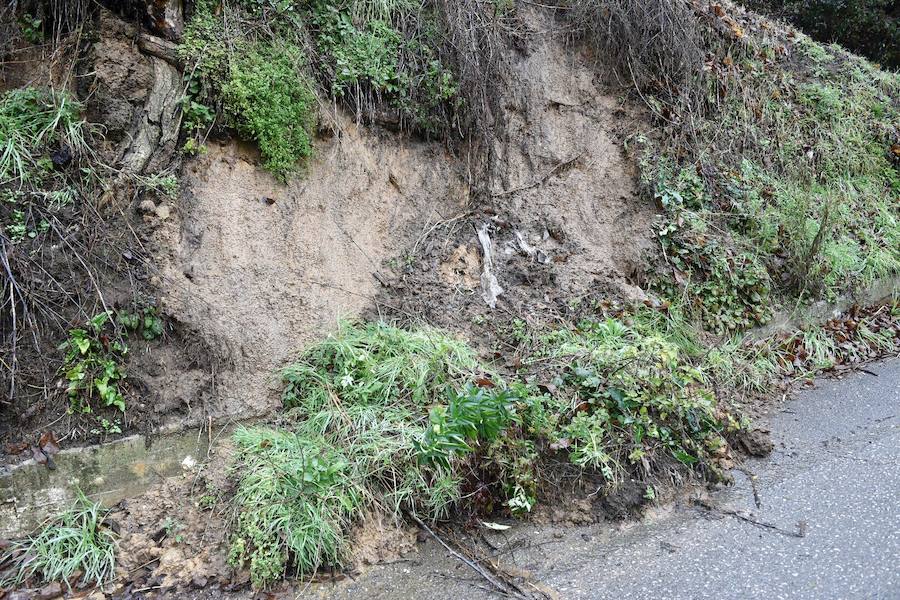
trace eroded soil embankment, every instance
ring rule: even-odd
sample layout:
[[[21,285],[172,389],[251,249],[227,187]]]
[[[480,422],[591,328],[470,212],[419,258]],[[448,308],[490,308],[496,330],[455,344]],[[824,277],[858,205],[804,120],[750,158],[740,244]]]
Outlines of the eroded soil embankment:
[[[172,217],[159,224],[155,238],[160,296],[165,312],[194,332],[219,359],[214,391],[204,393],[213,374],[188,376],[174,364],[165,365],[150,386],[167,396],[163,405],[189,404],[188,422],[223,417],[262,414],[278,405],[274,373],[307,343],[331,331],[339,318],[366,314],[437,324],[480,343],[483,332],[478,324],[510,313],[543,320],[570,299],[594,292],[640,298],[643,294],[632,282],[650,245],[649,225],[655,210],[637,195],[635,168],[621,148],[627,110],[595,80],[593,64],[553,35],[537,35],[553,27],[552,20],[533,12],[529,20],[534,43],[527,54],[516,54],[507,66],[506,128],[496,147],[498,157],[491,198],[470,199],[464,164],[441,146],[374,131],[338,118],[333,137],[317,142],[316,156],[303,175],[282,186],[260,168],[254,151],[234,143],[211,144],[209,154],[185,166],[182,195]],[[492,241],[494,270],[503,292],[494,311],[481,299],[482,249],[476,229],[485,226]]]
[[[333,140],[322,143],[305,177],[282,186],[255,165],[252,152],[235,143],[213,144],[207,156],[185,167],[184,192],[177,212],[158,229],[160,299],[166,312],[199,333],[227,367],[218,374],[215,396],[204,406],[197,406],[201,416],[249,416],[262,414],[275,407],[270,389],[277,369],[305,344],[328,332],[340,318],[352,317],[373,303],[383,263],[398,254],[409,240],[404,234],[462,212],[467,198],[464,185],[452,169],[452,160],[439,146],[393,140],[386,142],[346,121]],[[174,383],[173,392],[191,398],[190,390],[177,390],[178,372],[156,385],[163,389]]]
[[[633,278],[650,246],[649,225],[655,210],[637,195],[635,168],[623,153],[623,131],[631,128],[626,107],[595,80],[593,63],[552,34],[553,20],[536,12],[526,19],[529,52],[509,50],[505,73],[505,129],[495,144],[498,159],[488,197],[470,197],[467,163],[441,146],[355,125],[340,116],[330,135],[316,141],[316,154],[303,175],[282,186],[260,168],[256,151],[232,141],[210,142],[208,153],[184,165],[178,199],[135,197],[126,209],[140,216],[145,244],[152,257],[151,285],[167,322],[175,325],[180,336],[132,353],[128,376],[139,382],[140,401],[151,406],[166,429],[261,416],[278,406],[277,373],[304,345],[332,331],[338,318],[365,314],[440,325],[484,348],[490,345],[489,323],[518,316],[539,321],[552,318],[572,298],[597,293],[640,298]],[[186,593],[210,582],[241,585],[225,562],[228,515],[203,511],[206,495],[225,489],[227,447],[210,466],[161,483],[120,505],[114,517],[122,527],[122,569],[129,573],[128,586],[161,586]],[[135,115],[149,109],[155,81],[142,58],[134,57],[143,85],[119,86],[131,71],[115,67],[124,59],[98,55],[96,61],[113,61],[103,82]],[[358,533],[357,558],[373,560],[409,543],[408,531],[384,536],[389,527],[377,524]],[[494,272],[503,290],[493,310],[481,299],[482,249],[476,229],[484,229],[492,241]],[[160,515],[171,515],[168,527],[159,522]]]

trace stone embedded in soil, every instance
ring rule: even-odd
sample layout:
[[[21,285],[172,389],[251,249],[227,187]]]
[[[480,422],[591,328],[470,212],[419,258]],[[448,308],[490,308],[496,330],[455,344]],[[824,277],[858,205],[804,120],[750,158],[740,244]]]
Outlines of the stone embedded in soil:
[[[748,455],[756,457],[763,457],[769,455],[775,447],[770,437],[770,432],[762,429],[754,429],[748,432],[742,432],[737,436],[736,443],[737,447]]]

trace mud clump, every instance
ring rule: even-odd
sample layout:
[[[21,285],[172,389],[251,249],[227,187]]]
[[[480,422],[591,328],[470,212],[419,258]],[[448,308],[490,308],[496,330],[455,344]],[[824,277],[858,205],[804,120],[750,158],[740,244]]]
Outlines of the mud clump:
[[[749,456],[756,457],[764,457],[769,455],[773,451],[774,447],[769,430],[758,429],[743,430],[738,433],[732,443],[732,446]]]

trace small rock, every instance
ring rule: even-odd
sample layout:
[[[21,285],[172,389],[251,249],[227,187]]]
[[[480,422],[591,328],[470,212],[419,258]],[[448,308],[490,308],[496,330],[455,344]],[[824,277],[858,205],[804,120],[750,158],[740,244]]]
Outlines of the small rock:
[[[772,452],[774,446],[771,440],[769,431],[757,428],[750,431],[741,432],[737,437],[736,446],[750,456],[761,457],[766,456]]]
[[[61,584],[57,582],[53,582],[39,589],[34,597],[37,600],[49,600],[60,597],[63,593],[63,589]]]
[[[199,575],[192,577],[191,583],[194,587],[199,588],[205,588],[208,582],[208,580],[206,577]]]
[[[166,205],[161,205],[155,208],[155,212],[156,216],[161,220],[165,220],[169,218],[171,211],[170,207]]]
[[[69,164],[72,159],[72,154],[71,149],[66,145],[64,145],[52,153],[51,160],[56,167],[63,167]]]
[[[142,201],[139,206],[139,211],[146,214],[155,213],[157,208],[155,204],[152,200],[147,199]]]

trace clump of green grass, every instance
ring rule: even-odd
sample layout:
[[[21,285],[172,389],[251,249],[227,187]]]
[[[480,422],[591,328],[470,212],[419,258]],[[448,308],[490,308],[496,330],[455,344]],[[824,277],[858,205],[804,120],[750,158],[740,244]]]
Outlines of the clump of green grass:
[[[72,507],[43,526],[38,533],[23,541],[16,541],[7,549],[4,559],[11,559],[15,567],[9,579],[1,584],[16,586],[30,580],[45,582],[60,581],[69,585],[73,577],[80,573],[79,583],[100,585],[113,578],[117,553],[116,535],[102,523],[106,513],[99,503],[93,503],[80,493]]]
[[[7,237],[15,243],[46,233],[50,229],[49,213],[73,202],[75,197],[74,183],[63,173],[58,172],[51,158],[56,150],[75,158],[89,154],[88,127],[80,115],[81,106],[65,93],[28,87],[9,91],[0,96],[0,222]]]
[[[346,530],[362,512],[376,510],[399,520],[407,510],[426,520],[446,517],[460,499],[465,466],[474,454],[488,447],[514,419],[511,398],[499,388],[484,391],[470,385],[482,370],[472,350],[464,343],[432,328],[408,331],[377,323],[367,325],[343,324],[338,333],[306,351],[299,362],[285,369],[283,401],[286,409],[279,431],[267,429],[240,430],[235,437],[238,448],[235,472],[238,476],[235,525],[230,557],[233,563],[248,565],[255,585],[262,588],[291,569],[300,574],[310,574],[322,565],[341,565],[347,556]]]
[[[241,135],[256,142],[260,149],[266,168],[282,180],[293,170],[296,163],[310,157],[312,153],[311,132],[315,124],[316,99],[306,77],[299,73],[302,68],[302,55],[297,47],[289,45],[278,47],[258,44],[248,48],[230,63],[230,76],[222,91],[226,110],[234,116],[238,131]]]
[[[56,92],[27,87],[6,92],[0,98],[0,185],[18,179],[24,183],[33,180],[46,170],[39,162],[42,153],[56,144],[63,144],[69,147],[73,153],[85,153],[88,147],[85,137],[86,124],[80,117],[81,106],[64,92]]]
[[[739,426],[718,403],[706,382],[706,371],[691,362],[701,345],[684,322],[646,311],[618,319],[585,321],[576,329],[561,328],[527,338],[534,343],[524,364],[527,377],[508,386],[481,363],[468,345],[434,329],[403,330],[380,323],[342,325],[336,334],[308,349],[297,362],[284,370],[283,412],[276,428],[240,429],[236,434],[234,518],[230,556],[232,564],[248,567],[255,587],[265,587],[287,572],[308,575],[324,565],[341,566],[349,556],[348,531],[362,514],[375,511],[401,521],[407,511],[422,519],[442,519],[461,506],[467,489],[469,509],[488,512],[502,508],[513,514],[528,513],[541,493],[541,457],[537,450],[549,443],[566,452],[578,468],[605,476],[611,491],[628,476],[650,480],[662,471],[696,470],[715,475],[715,458],[725,451],[724,430]],[[540,392],[530,379],[553,380],[552,391]],[[672,343],[665,338],[672,331],[680,332]]]
[[[340,390],[342,397],[348,397],[365,405],[398,406],[427,406],[434,398],[443,396],[447,386],[462,387],[481,367],[472,349],[465,343],[435,329],[427,328],[410,331],[376,323],[363,325],[344,324],[337,333],[308,350],[300,361],[286,369],[284,373],[285,387],[283,401],[286,408],[300,408],[305,414],[312,414],[331,404],[330,391]]]
[[[340,452],[326,445],[321,438],[308,439],[289,431],[278,431],[266,428],[239,428],[234,435],[238,457],[238,468],[242,474],[234,501],[239,508],[234,526],[234,535],[229,553],[229,561],[236,566],[247,564],[255,587],[261,587],[284,576],[289,560],[293,560],[296,574],[312,573],[322,565],[341,565],[347,551],[346,529],[363,504],[359,487],[350,478],[349,464]]]

